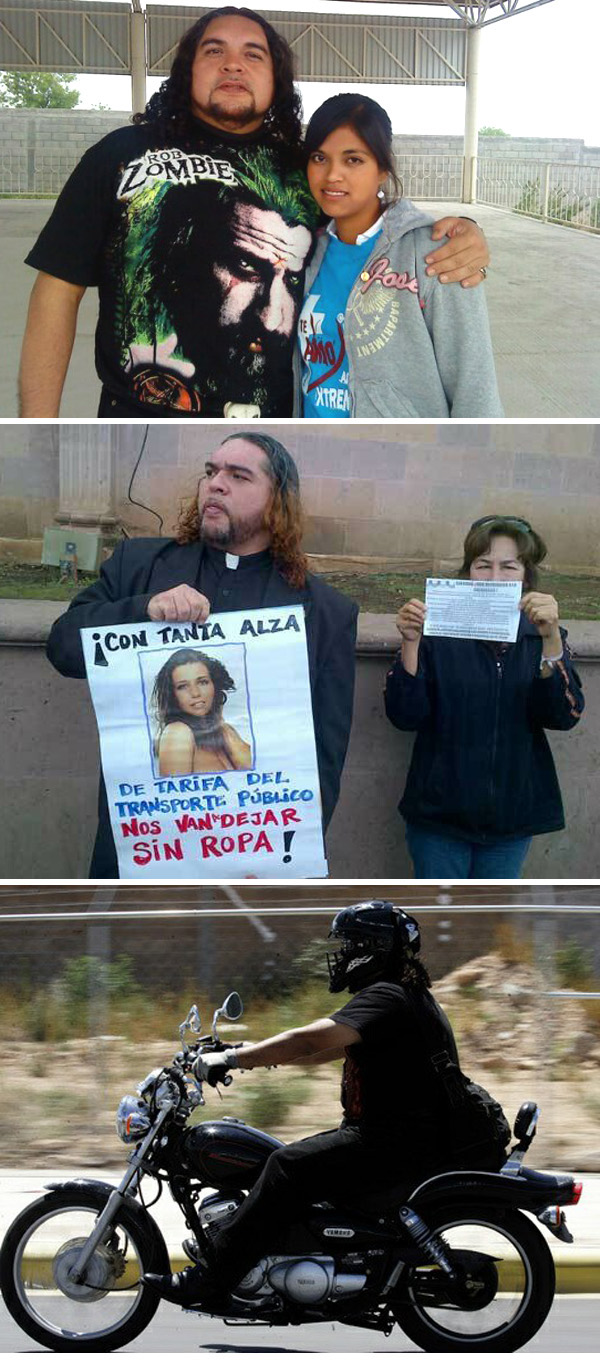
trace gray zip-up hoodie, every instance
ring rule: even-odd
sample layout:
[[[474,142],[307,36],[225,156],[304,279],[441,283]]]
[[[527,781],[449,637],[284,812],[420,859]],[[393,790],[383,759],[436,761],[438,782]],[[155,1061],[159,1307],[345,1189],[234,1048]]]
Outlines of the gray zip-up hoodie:
[[[402,199],[386,211],[381,232],[351,291],[345,311],[345,337],[353,418],[397,417],[502,417],[503,413],[496,378],[483,288],[464,289],[458,284],[441,285],[436,278],[427,276],[424,256],[432,250],[430,226],[436,219],[416,208],[410,200]],[[320,234],[306,275],[305,294],[311,291],[330,239],[325,229]],[[298,344],[294,356],[295,390],[295,415],[301,415],[301,360]]]

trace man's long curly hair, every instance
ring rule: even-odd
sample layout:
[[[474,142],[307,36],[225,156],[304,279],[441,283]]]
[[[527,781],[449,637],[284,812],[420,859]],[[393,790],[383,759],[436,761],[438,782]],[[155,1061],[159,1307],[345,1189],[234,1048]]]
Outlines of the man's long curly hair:
[[[422,960],[418,958],[406,956],[398,966],[398,970],[394,978],[398,982],[415,986],[424,989],[431,989],[431,979],[428,971]]]
[[[295,465],[289,454],[277,440],[266,434],[251,431],[228,436],[223,440],[223,444],[239,438],[256,445],[266,454],[265,464],[273,489],[272,498],[266,510],[264,525],[270,536],[270,548],[276,568],[292,588],[301,588],[305,585],[308,567],[307,560],[301,546],[304,528],[304,519]],[[176,537],[180,544],[198,541],[202,538],[197,496],[192,500],[183,504],[178,523]],[[294,474],[289,473],[290,464]]]
[[[191,104],[192,68],[198,45],[208,25],[215,19],[230,16],[241,16],[259,25],[265,34],[272,59],[275,91],[272,105],[265,117],[263,127],[273,141],[285,148],[291,158],[301,163],[300,148],[302,133],[302,106],[300,96],[294,85],[294,61],[292,51],[286,41],[265,18],[250,9],[227,5],[208,12],[185,32],[179,43],[169,77],[149,100],[143,113],[136,114],[133,119],[134,124],[152,125],[156,133],[157,145],[166,146],[176,136],[182,145],[191,140],[194,126]]]

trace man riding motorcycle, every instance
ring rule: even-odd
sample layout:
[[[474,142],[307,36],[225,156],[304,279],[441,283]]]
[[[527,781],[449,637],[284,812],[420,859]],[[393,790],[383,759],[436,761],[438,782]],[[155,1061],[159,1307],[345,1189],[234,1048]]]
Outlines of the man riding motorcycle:
[[[328,959],[331,993],[347,989],[355,995],[331,1016],[255,1044],[200,1055],[194,1068],[199,1079],[215,1086],[233,1067],[246,1070],[297,1062],[325,1062],[344,1057],[341,1099],[344,1113],[341,1126],[275,1150],[230,1224],[220,1230],[209,1258],[172,1275],[145,1274],[143,1281],[164,1299],[185,1306],[206,1305],[228,1293],[275,1240],[277,1232],[301,1216],[310,1204],[324,1200],[339,1205],[352,1205],[360,1194],[411,1185],[454,1164],[448,1146],[448,1099],[432,1055],[440,1056],[458,1072],[458,1056],[450,1022],[431,994],[428,972],[419,958],[420,936],[417,920],[388,901],[376,900],[347,907],[336,914],[329,934],[341,945]],[[491,1137],[469,1154],[468,1166],[497,1171],[504,1160],[504,1147]]]

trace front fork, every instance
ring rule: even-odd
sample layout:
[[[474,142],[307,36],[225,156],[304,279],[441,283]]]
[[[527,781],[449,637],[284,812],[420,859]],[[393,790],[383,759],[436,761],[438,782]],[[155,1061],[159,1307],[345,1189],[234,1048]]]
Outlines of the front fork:
[[[117,1215],[119,1209],[127,1196],[134,1196],[138,1188],[144,1173],[141,1168],[145,1156],[160,1129],[171,1112],[171,1107],[161,1109],[156,1121],[146,1137],[133,1154],[119,1186],[112,1191],[104,1208],[98,1217],[95,1228],[82,1248],[70,1273],[71,1280],[81,1284],[84,1280],[86,1269],[96,1249],[104,1239],[108,1229]]]

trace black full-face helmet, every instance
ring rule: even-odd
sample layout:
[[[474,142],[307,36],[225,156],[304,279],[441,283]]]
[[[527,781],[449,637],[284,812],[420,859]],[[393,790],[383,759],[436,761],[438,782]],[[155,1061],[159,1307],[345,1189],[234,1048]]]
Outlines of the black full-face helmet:
[[[420,951],[420,933],[417,921],[400,908],[382,898],[345,907],[337,913],[332,923],[330,937],[340,942],[340,950],[327,955],[331,992],[336,993],[346,989],[355,992],[375,981],[392,978],[396,974],[400,974],[404,963]]]

